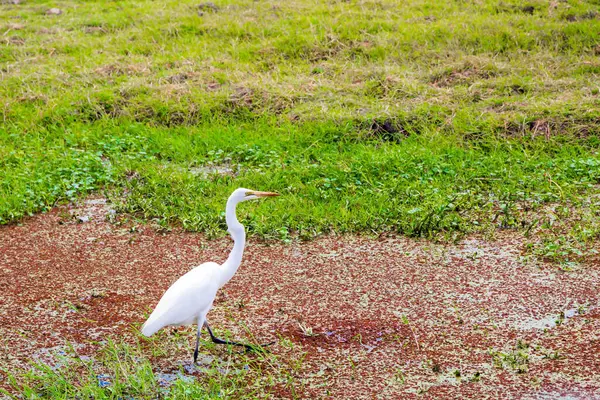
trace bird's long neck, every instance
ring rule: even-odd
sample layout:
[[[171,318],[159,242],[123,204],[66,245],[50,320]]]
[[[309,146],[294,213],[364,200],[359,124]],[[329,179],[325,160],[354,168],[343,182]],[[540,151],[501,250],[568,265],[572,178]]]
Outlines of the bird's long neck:
[[[236,272],[241,263],[242,258],[245,245],[245,230],[242,224],[237,220],[236,213],[236,208],[238,201],[234,200],[230,198],[227,203],[226,210],[226,221],[229,233],[234,241],[234,246],[226,262],[222,265],[223,271],[220,284],[221,287],[230,280]]]

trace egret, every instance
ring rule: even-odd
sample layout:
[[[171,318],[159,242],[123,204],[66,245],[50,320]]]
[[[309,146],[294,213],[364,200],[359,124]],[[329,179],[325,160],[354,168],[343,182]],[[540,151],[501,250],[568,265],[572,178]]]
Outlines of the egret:
[[[140,332],[146,336],[151,336],[163,327],[189,325],[197,323],[197,334],[194,355],[194,363],[197,363],[199,341],[202,327],[205,326],[213,342],[219,344],[242,346],[249,350],[256,349],[251,345],[228,341],[215,337],[206,319],[207,314],[212,307],[217,291],[227,283],[235,274],[241,262],[245,245],[245,228],[236,218],[236,207],[240,202],[267,197],[278,196],[278,193],[256,191],[243,188],[239,188],[234,191],[226,202],[226,223],[230,234],[234,242],[233,248],[227,260],[221,265],[214,262],[206,262],[196,267],[185,274],[169,287],[148,319],[144,324]]]

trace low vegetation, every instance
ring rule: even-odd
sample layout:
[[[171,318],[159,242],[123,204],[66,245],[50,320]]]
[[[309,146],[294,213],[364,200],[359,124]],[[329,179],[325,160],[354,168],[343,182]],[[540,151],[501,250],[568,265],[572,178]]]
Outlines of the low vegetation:
[[[243,207],[242,214],[254,206],[261,209],[243,216],[252,234],[273,240],[307,239],[330,232],[393,233],[453,240],[469,232],[492,233],[498,229],[517,229],[533,238],[527,254],[556,261],[565,272],[577,265],[578,258],[591,254],[600,231],[600,137],[600,14],[597,0],[538,1],[484,0],[475,2],[418,0],[286,1],[221,0],[214,3],[138,0],[88,2],[30,0],[1,2],[0,71],[0,224],[18,223],[25,217],[100,190],[118,210],[167,229],[177,225],[213,236],[225,234],[223,203],[233,188],[240,186],[282,192],[280,199]],[[156,396],[159,389],[147,361],[128,372],[127,390],[99,389],[92,374],[83,390],[46,367],[38,366],[17,386],[28,397],[40,392],[55,397],[62,393],[99,398],[132,395]],[[116,346],[107,349],[112,377],[121,367]],[[202,396],[223,395],[210,384]],[[141,375],[148,386],[131,391]],[[172,390],[198,390],[180,382]],[[494,357],[498,364],[524,364]],[[85,361],[75,367],[90,371]]]
[[[160,335],[160,345],[157,340],[139,340],[134,345],[124,342],[117,343],[110,341],[102,345],[97,357],[84,356],[72,347],[51,353],[52,363],[33,363],[30,369],[21,376],[7,375],[8,387],[0,392],[12,398],[36,399],[41,398],[64,399],[82,398],[105,399],[154,399],[158,398],[197,399],[256,398],[268,391],[284,393],[286,397],[295,397],[295,390],[301,386],[292,378],[293,368],[280,362],[276,356],[266,353],[239,353],[237,349],[222,349],[218,358],[207,354],[200,354],[200,364],[194,367],[190,361],[177,367],[169,366],[167,373],[161,373],[153,364],[164,362],[173,351],[184,359],[183,350],[190,350],[187,338],[181,335]],[[215,351],[211,343],[203,343],[203,347]],[[15,397],[13,393],[19,393],[23,397]],[[147,357],[152,354],[151,362]]]
[[[1,6],[5,17],[3,58],[3,122],[0,133],[0,223],[8,223],[103,187],[120,209],[169,226],[179,223],[187,229],[223,234],[222,204],[229,190],[241,185],[282,191],[283,198],[270,204],[250,222],[250,231],[268,238],[311,237],[327,232],[398,232],[418,236],[449,232],[471,232],[494,227],[533,229],[548,216],[535,217],[542,204],[559,203],[570,208],[597,207],[600,160],[598,156],[598,17],[594,1],[472,3],[415,1],[400,6],[394,2],[266,2],[232,1],[213,3],[123,1],[118,3],[62,3],[59,16],[48,11],[54,3],[30,2]],[[590,221],[588,236],[597,236],[597,227]]]

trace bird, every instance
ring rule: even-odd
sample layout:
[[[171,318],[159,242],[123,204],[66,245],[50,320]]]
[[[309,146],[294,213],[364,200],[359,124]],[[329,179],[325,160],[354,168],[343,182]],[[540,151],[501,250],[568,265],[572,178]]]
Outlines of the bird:
[[[237,188],[229,197],[226,204],[226,222],[228,230],[234,242],[234,246],[227,260],[222,265],[215,262],[207,262],[197,266],[182,276],[170,286],[160,299],[156,307],[140,330],[147,338],[166,326],[183,326],[197,324],[197,331],[194,355],[194,365],[197,361],[199,344],[202,327],[206,328],[213,342],[219,344],[225,344],[245,347],[248,350],[257,350],[255,346],[221,339],[215,336],[207,321],[207,315],[212,307],[217,293],[234,275],[240,266],[245,246],[246,235],[244,226],[236,219],[236,208],[239,203],[250,200],[279,196],[279,193],[257,191],[244,188]]]

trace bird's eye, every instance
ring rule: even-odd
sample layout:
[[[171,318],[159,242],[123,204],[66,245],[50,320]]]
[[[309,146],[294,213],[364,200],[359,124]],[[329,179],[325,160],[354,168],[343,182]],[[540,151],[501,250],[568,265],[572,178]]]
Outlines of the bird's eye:
[[[254,192],[250,191],[248,191],[245,193],[245,197],[248,197],[254,195]]]

